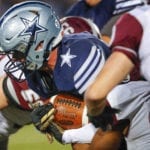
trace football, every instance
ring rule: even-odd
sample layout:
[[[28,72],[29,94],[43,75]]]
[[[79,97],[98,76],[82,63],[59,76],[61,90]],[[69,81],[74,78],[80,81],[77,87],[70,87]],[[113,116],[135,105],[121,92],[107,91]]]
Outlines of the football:
[[[88,123],[87,110],[87,109],[83,100],[74,96],[73,96],[66,94],[59,94],[55,96],[53,96],[50,100],[50,101],[54,106],[56,110],[54,121],[56,123],[61,127],[64,129],[73,129],[81,127],[86,124]]]

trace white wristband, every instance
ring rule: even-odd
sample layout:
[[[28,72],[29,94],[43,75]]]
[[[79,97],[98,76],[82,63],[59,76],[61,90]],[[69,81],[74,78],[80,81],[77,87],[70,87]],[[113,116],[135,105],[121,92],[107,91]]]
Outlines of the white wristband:
[[[91,143],[92,140],[95,134],[98,129],[99,128],[95,128],[95,126],[91,123],[88,124],[80,128],[76,129],[72,129],[64,131],[63,137],[62,137],[64,144],[77,143]]]

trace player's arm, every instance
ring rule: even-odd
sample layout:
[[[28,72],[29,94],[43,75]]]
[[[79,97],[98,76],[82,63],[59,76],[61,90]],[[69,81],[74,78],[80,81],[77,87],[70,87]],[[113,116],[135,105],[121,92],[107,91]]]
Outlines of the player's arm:
[[[2,83],[4,83],[4,79],[7,77],[4,75],[0,77],[0,109],[2,109],[8,106],[8,100],[4,92],[3,88],[4,84]]]
[[[77,143],[73,143],[72,146],[73,150],[82,150],[80,149],[89,150],[118,150],[120,146],[121,138],[122,136],[120,132],[111,131],[107,132],[103,132],[100,128],[96,133],[91,143],[90,144],[84,143],[85,144]]]
[[[117,22],[115,30],[115,36],[111,47],[113,52],[107,60],[103,68],[100,72],[95,80],[87,90],[86,89],[85,96],[84,100],[85,99],[88,109],[89,113],[92,115],[97,115],[102,112],[104,107],[105,107],[105,98],[110,91],[118,84],[130,73],[137,61],[137,48],[139,45],[142,33],[142,29],[140,24],[131,16],[127,14],[121,18],[123,19]],[[133,26],[135,27],[133,30]]]
[[[119,52],[114,52],[108,59],[105,64],[103,68],[98,75],[96,79],[86,91],[85,96],[86,103],[87,105],[89,114],[93,115],[97,115],[101,112],[99,111],[104,109],[106,103],[105,98],[110,91],[119,83],[124,79],[134,66],[132,62],[123,54]]]

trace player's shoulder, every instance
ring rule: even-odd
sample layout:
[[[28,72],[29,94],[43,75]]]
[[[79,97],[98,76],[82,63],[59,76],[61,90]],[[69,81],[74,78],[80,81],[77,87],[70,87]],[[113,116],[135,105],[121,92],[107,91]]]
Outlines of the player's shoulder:
[[[82,32],[80,33],[71,34],[64,36],[64,37],[62,41],[60,48],[59,46],[59,51],[63,53],[69,49],[73,52],[74,51],[76,53],[87,53],[92,49],[90,48],[94,45],[99,45],[100,40],[96,37],[88,32]]]
[[[142,23],[143,22],[144,23],[148,20],[150,19],[146,19],[150,17],[146,17],[150,14],[150,5],[145,5],[143,6],[137,7],[134,9],[128,12],[131,16],[135,17],[138,21]]]
[[[80,33],[76,34],[71,34],[64,36],[58,51],[58,55],[56,65],[54,71],[54,79],[58,89],[64,91],[70,91],[74,89],[74,75],[77,70],[82,66],[88,57],[88,56],[92,55],[91,52],[92,49],[94,54],[95,51],[96,53],[96,48],[94,45],[93,41],[97,40],[96,39],[94,36],[88,33]],[[95,48],[92,47],[94,46]],[[61,79],[61,83],[60,81]]]
[[[136,16],[138,15],[142,15],[147,12],[150,11],[150,5],[142,5],[144,6],[135,7],[137,8],[133,9],[127,13],[129,13],[132,14]],[[136,13],[138,14],[135,14]]]
[[[63,40],[62,38],[62,42],[65,42],[71,40],[77,40],[75,41],[81,40],[92,39],[96,39],[98,38],[87,31],[78,33],[68,34],[64,35]]]
[[[94,71],[90,73],[92,74],[95,70],[96,72],[97,65],[101,62],[101,58],[103,61],[107,57],[109,49],[103,42],[94,36],[88,33],[79,33],[77,34],[72,34],[65,36],[58,50],[58,55],[56,65],[54,69],[54,78],[56,85],[59,90],[66,91],[70,91],[75,89],[75,85],[77,88],[77,85],[79,78],[85,75],[89,71]],[[88,69],[93,66],[93,69]]]
[[[82,59],[83,61],[89,56],[91,52],[95,52],[92,50],[95,49],[95,51],[105,51],[106,57],[109,55],[109,50],[108,46],[104,42],[88,32],[83,32],[79,33],[71,34],[64,36],[64,37],[61,44],[59,48],[58,54],[58,58],[67,53],[76,55],[77,57]]]

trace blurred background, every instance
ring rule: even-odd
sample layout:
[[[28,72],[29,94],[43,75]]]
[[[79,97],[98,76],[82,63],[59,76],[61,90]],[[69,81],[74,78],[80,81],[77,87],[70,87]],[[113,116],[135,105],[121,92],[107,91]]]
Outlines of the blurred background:
[[[59,16],[60,18],[63,17],[67,9],[76,1],[78,0],[43,0],[41,1],[46,2],[52,5],[52,7],[53,5],[56,12]],[[15,4],[19,2],[26,1],[24,0],[0,0],[0,16],[10,7]],[[41,0],[37,0],[35,1],[39,1]]]

